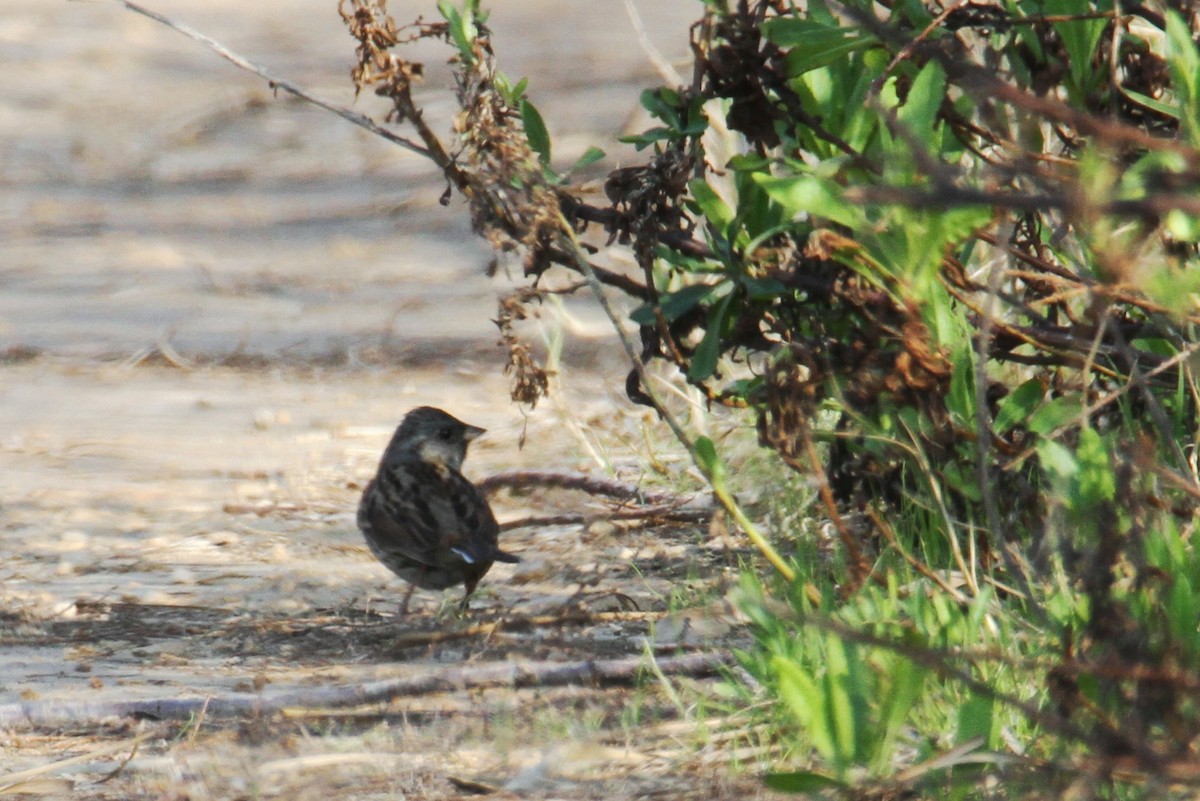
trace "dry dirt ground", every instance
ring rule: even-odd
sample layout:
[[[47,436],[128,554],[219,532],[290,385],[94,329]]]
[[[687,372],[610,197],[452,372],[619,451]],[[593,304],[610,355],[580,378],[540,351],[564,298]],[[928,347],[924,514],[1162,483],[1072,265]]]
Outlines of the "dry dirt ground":
[[[470,683],[502,667],[662,660],[725,652],[736,642],[720,594],[744,553],[700,522],[666,525],[561,524],[514,527],[503,541],[525,561],[493,568],[463,619],[436,593],[418,593],[408,618],[394,614],[404,586],[370,558],[353,525],[354,503],[394,425],[406,409],[429,402],[490,430],[466,462],[474,479],[517,468],[568,469],[681,491],[691,486],[687,466],[652,419],[621,397],[623,370],[605,326],[584,297],[528,327],[533,338],[565,336],[556,393],[528,416],[510,403],[491,316],[508,276],[483,277],[489,254],[469,236],[461,206],[436,204],[442,187],[421,162],[320,111],[273,97],[266,86],[177,35],[106,0],[0,4],[0,325],[0,793],[82,798],[451,798],[477,794],[498,798],[755,797],[763,794],[753,772],[734,774],[722,739],[738,726],[694,705],[716,685],[713,676],[674,676],[638,685],[587,677]],[[527,75],[564,161],[636,123],[636,91],[658,82],[617,0],[581,4],[505,1],[493,17],[498,51],[509,74]],[[349,105],[350,42],[329,0],[251,4],[229,0],[164,0],[151,5],[298,82]],[[568,512],[602,516],[612,505],[584,493],[538,489],[494,496],[501,520]],[[670,59],[687,55],[684,33],[698,6],[685,0],[640,3],[649,37]],[[449,684],[317,708],[330,692],[433,677]],[[430,117],[448,116],[442,53],[427,47]],[[213,701],[164,715],[120,715],[117,703]],[[431,4],[391,3],[400,20],[434,14]],[[232,713],[228,704],[257,697],[275,706]]]

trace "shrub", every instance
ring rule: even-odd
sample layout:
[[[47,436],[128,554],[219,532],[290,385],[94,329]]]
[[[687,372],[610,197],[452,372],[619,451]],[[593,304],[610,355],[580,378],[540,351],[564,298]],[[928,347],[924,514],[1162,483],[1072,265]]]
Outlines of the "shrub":
[[[636,301],[628,395],[667,414],[644,379],[646,362],[669,361],[713,404],[751,409],[761,443],[817,482],[844,557],[823,575],[802,570],[738,516],[781,577],[745,580],[742,599],[758,643],[741,660],[754,679],[739,692],[766,694],[793,769],[770,779],[781,789],[853,788],[883,794],[1118,797],[1194,792],[1200,656],[1200,565],[1192,541],[1197,500],[1196,262],[1200,225],[1200,68],[1194,3],[1103,5],[1085,0],[931,3],[707,1],[692,32],[694,71],[690,85],[647,89],[640,98],[656,126],[628,139],[647,155],[644,163],[608,173],[604,206],[575,197],[553,167],[550,135],[523,82],[497,71],[480,4],[438,4],[445,22],[417,25],[413,35],[445,38],[455,49],[459,99],[457,158],[424,123],[409,91],[421,68],[395,53],[401,35],[376,3],[352,0],[342,10],[360,44],[356,82],[394,100],[394,118],[412,123],[425,151],[469,202],[475,226],[500,250],[520,253],[531,286],[505,308],[511,321],[549,270],[570,270]],[[714,445],[676,428],[724,502],[736,510]],[[516,338],[508,335],[519,400],[535,403],[545,378]],[[586,250],[617,242],[631,246],[641,279],[590,266]]]

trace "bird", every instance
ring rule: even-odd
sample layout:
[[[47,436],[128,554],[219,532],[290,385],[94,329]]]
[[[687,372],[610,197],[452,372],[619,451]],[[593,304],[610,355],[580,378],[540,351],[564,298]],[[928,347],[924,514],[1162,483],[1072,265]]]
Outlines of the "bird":
[[[472,593],[494,562],[519,563],[519,557],[501,550],[498,541],[499,527],[485,497],[461,472],[468,445],[486,430],[463,422],[440,409],[424,405],[406,413],[383,453],[375,477],[366,485],[357,512],[357,524],[375,558],[410,585],[398,612],[404,616],[415,588],[441,590],[462,584],[466,590],[459,609],[465,611]]]

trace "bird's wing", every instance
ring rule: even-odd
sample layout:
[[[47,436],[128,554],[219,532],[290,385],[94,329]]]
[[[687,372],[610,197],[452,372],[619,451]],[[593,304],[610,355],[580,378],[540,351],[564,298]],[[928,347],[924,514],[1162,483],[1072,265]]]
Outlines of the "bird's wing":
[[[467,563],[496,560],[498,526],[486,501],[476,488],[458,473],[439,470],[418,461],[382,470],[369,490],[360,512],[361,522],[370,526],[377,538],[414,561],[433,567],[443,566],[453,553]]]

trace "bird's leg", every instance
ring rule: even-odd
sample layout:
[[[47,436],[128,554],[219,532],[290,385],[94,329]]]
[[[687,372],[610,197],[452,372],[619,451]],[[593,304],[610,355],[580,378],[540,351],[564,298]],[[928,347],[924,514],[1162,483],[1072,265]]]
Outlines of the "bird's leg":
[[[475,589],[478,581],[468,579],[464,584],[465,588],[464,595],[459,605],[459,614],[462,615],[468,611],[469,607],[469,600]]]
[[[415,590],[416,585],[411,583],[398,609],[398,616],[404,618],[407,614],[408,606],[411,598]]]
[[[409,583],[409,587],[398,610],[398,617],[404,617],[407,615],[408,606],[411,598],[416,588],[422,579],[427,568],[423,566],[415,581]]]

